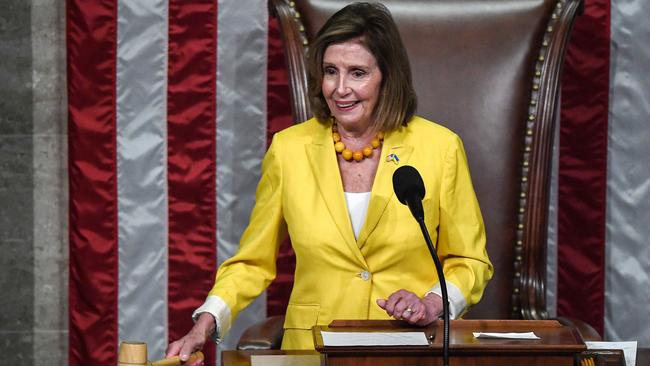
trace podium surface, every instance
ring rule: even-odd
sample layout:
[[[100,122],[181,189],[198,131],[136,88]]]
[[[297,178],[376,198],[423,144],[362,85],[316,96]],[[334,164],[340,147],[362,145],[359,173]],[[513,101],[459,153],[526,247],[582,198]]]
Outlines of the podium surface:
[[[319,357],[323,366],[367,365],[372,366],[397,365],[415,365],[419,366],[442,365],[442,321],[426,328],[416,328],[397,321],[336,321],[328,326],[316,326],[314,330],[316,351],[227,351],[222,354],[222,366],[237,366],[250,365],[250,355],[311,355]],[[454,320],[450,326],[450,365],[544,365],[574,365],[578,356],[587,349],[577,329],[552,320],[533,321],[529,320]],[[386,346],[354,346],[330,347],[323,345],[318,333],[322,330],[351,332],[356,330],[367,331],[374,329],[381,331],[423,331],[428,335],[432,335],[428,346],[402,346],[398,347]],[[534,332],[541,339],[535,340],[505,339],[499,338],[487,339],[474,337],[473,332]]]
[[[450,365],[479,365],[483,366],[496,365],[574,365],[576,355],[586,350],[585,342],[575,328],[565,326],[554,320],[531,321],[525,320],[457,320],[450,323]],[[330,366],[363,365],[381,366],[386,365],[442,365],[442,322],[438,321],[433,326],[425,328],[409,328],[403,323],[395,321],[338,321],[327,327],[315,327],[315,348],[323,354],[325,363]],[[368,331],[374,329],[386,331],[422,330],[428,335],[433,335],[428,346],[401,346],[397,347],[385,346],[376,347],[370,346],[357,346],[329,347],[324,345],[319,334],[322,330],[352,332],[356,330]],[[533,332],[541,339],[476,338],[473,332],[512,333]]]

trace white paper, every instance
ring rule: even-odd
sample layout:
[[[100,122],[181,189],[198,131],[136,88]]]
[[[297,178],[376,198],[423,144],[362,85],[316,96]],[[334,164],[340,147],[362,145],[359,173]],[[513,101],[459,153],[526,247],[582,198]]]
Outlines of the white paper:
[[[477,332],[473,332],[474,338],[491,338],[514,339],[542,339],[536,335],[532,332]]]
[[[586,341],[585,343],[588,349],[619,349],[623,350],[626,364],[628,366],[635,366],[636,359],[637,345],[637,341],[619,342],[598,342]]]
[[[324,346],[425,346],[429,345],[425,332],[340,332],[322,331],[321,333],[323,340]]]

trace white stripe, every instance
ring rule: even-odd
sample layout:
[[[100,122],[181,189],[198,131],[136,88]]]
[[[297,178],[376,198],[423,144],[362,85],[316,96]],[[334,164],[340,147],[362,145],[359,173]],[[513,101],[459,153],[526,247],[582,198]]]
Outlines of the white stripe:
[[[605,337],[609,340],[637,340],[640,347],[650,347],[650,334],[647,321],[650,317],[650,250],[649,240],[650,232],[650,79],[648,72],[650,61],[650,49],[647,44],[650,39],[650,2],[643,0],[614,0],[611,4],[611,40],[609,137],[608,146],[608,189],[606,255],[607,253],[605,304]]]
[[[266,145],[266,81],[268,17],[267,1],[259,0],[218,0],[217,71],[217,184],[217,260],[219,264],[233,255],[238,247],[239,240],[248,220],[254,201],[254,193],[260,174],[261,163]],[[219,349],[233,349],[243,329],[254,322],[261,320],[266,316],[266,296],[262,296],[241,313]]]
[[[167,54],[167,3],[163,0],[119,0],[118,6],[117,89],[117,163],[119,270],[118,293],[118,340],[130,340],[147,342],[150,358],[161,358],[167,343],[167,249],[166,96]]]
[[[551,171],[551,177],[549,197],[548,228],[547,251],[547,263],[546,306],[549,316],[554,317],[557,315],[557,228],[558,188],[559,160],[559,138],[560,124],[555,126],[552,158]],[[559,115],[557,121],[560,121]],[[558,108],[558,114],[560,113]]]

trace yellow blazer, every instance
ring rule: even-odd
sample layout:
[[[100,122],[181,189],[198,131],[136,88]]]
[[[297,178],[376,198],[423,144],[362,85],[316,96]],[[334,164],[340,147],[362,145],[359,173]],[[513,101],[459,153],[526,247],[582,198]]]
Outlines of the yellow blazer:
[[[239,251],[219,268],[211,295],[219,296],[229,307],[233,318],[268,286],[276,274],[276,259],[279,245],[288,232],[296,255],[296,265],[294,285],[286,313],[283,349],[309,349],[314,347],[310,329],[314,325],[328,324],[335,319],[387,319],[387,314],[374,302],[402,288],[424,295],[438,280],[435,268],[418,225],[407,208],[398,201],[393,192],[392,175],[398,166],[408,164],[420,170],[427,191],[423,203],[428,229],[443,264],[446,279],[460,289],[469,306],[478,302],[493,270],[485,249],[485,232],[479,207],[472,185],[462,144],[458,136],[442,126],[415,116],[406,127],[385,135],[365,223],[356,241],[349,217],[331,135],[331,128],[312,119],[276,134],[263,162],[262,173],[250,222],[241,239]],[[384,159],[392,152],[400,158],[399,165]]]

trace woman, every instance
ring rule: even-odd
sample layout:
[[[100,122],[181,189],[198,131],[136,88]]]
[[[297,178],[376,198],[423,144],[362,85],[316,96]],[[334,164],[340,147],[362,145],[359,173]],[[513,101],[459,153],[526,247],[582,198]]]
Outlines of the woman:
[[[396,27],[387,9],[381,4],[356,3],[343,8],[329,19],[310,46],[309,65],[311,106],[316,117],[276,134],[264,160],[251,221],[241,240],[239,252],[220,267],[208,299],[194,314],[196,324],[187,335],[169,346],[167,356],[180,354],[183,359],[192,351],[202,347],[207,338],[223,336],[238,313],[266,288],[275,276],[275,260],[279,244],[288,232],[296,255],[295,282],[286,314],[283,349],[313,349],[311,327],[317,324],[328,324],[335,319],[399,319],[423,327],[437,319],[443,310],[435,269],[418,225],[408,210],[393,194],[392,175],[398,166],[408,164],[421,171],[427,192],[423,202],[428,229],[440,255],[447,280],[452,317],[459,317],[467,307],[477,302],[492,274],[492,266],[486,254],[483,222],[473,189],[462,144],[455,134],[441,126],[414,115],[416,103],[407,56]]]

